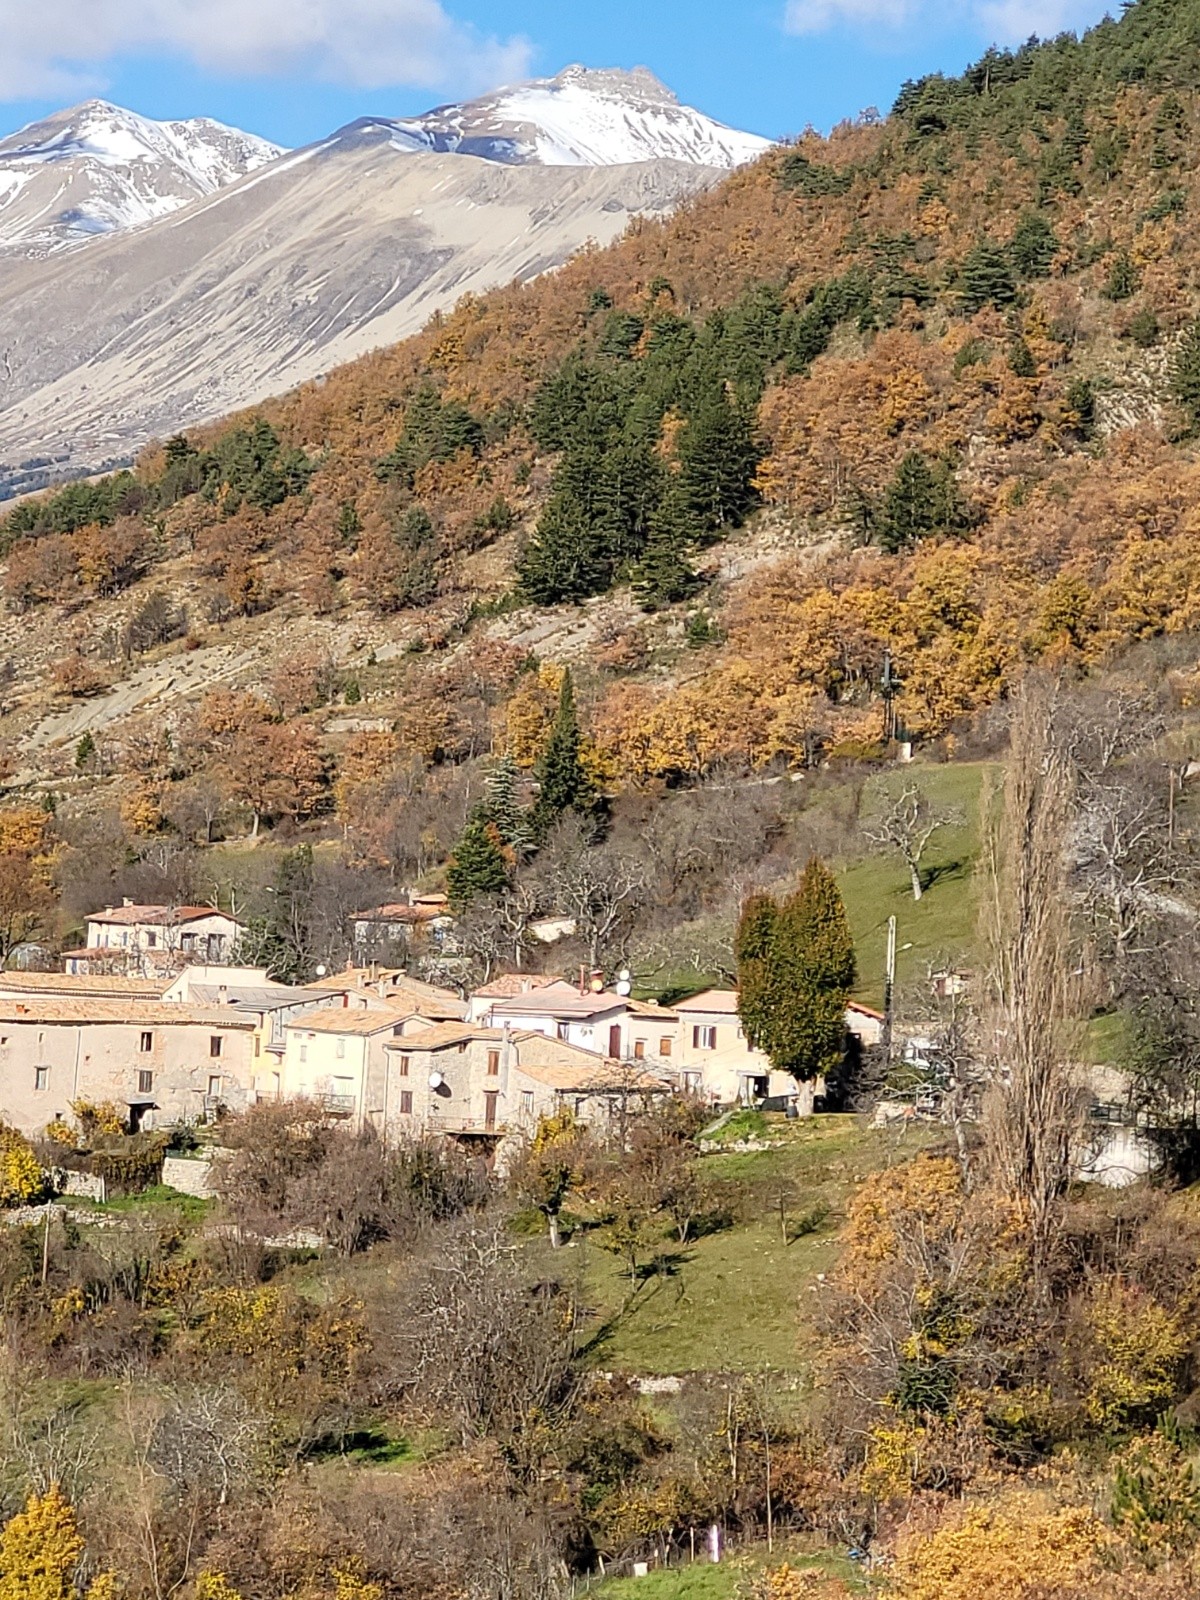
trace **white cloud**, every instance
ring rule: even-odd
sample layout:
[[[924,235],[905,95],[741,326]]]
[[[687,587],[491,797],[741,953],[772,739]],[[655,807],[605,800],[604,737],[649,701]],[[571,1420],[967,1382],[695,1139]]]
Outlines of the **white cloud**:
[[[202,70],[234,75],[283,75],[365,89],[406,85],[433,90],[451,85],[457,94],[513,81],[527,74],[531,49],[522,38],[505,41],[482,37],[449,16],[438,0],[0,0],[0,99],[64,96],[102,87],[107,67],[121,56],[165,53],[180,57]]]
[[[784,19],[785,31],[798,35],[822,32],[836,26],[862,32],[881,29],[896,31],[911,25],[932,28],[970,28],[985,43],[1008,45],[1020,43],[1034,33],[1048,38],[1065,29],[1078,29],[1099,21],[1105,10],[1104,0],[787,0]]]

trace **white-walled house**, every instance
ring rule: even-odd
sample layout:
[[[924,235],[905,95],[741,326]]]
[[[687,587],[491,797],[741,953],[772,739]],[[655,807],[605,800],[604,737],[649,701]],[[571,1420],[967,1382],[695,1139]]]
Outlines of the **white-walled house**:
[[[489,1026],[539,1032],[544,1035],[615,1060],[671,1061],[679,1022],[673,1010],[632,1000],[609,991],[582,990],[563,979],[515,994],[491,996],[485,1009],[475,1007],[478,1021]]]
[[[815,1086],[798,1086],[791,1075],[773,1070],[767,1057],[747,1043],[738,1012],[738,995],[736,990],[708,990],[675,1003],[674,1008],[679,1018],[678,1087],[684,1092],[697,1095],[712,1105],[753,1105],[766,1098],[794,1098],[802,1115],[811,1113]]]
[[[119,907],[108,907],[87,917],[85,949],[68,953],[66,960],[67,972],[82,973],[106,967],[132,972],[159,970],[191,962],[228,963],[245,927],[235,918],[212,907],[192,906],[138,905],[127,900]]]

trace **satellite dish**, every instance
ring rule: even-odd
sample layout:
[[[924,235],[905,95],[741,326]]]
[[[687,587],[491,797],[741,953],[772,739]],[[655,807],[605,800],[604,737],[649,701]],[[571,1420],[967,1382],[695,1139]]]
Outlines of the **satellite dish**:
[[[622,968],[618,974],[618,977],[621,983],[628,984],[631,982],[631,971],[627,968]]]
[[[626,997],[630,995],[632,986],[630,980],[623,978],[616,984],[616,993],[622,997]]]
[[[327,974],[327,967],[323,964],[319,964],[315,970],[317,977],[322,978]]]
[[[429,1085],[431,1089],[436,1090],[443,1086],[444,1081],[443,1075],[436,1071],[430,1074]]]

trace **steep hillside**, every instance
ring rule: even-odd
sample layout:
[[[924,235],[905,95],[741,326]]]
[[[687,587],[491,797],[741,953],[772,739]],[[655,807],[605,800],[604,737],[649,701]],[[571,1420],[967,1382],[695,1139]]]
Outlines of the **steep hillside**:
[[[81,731],[94,728],[107,772],[169,810],[180,786],[218,768],[211,737],[179,753],[206,680],[265,693],[320,759],[275,815],[317,820],[336,806],[346,841],[378,839],[381,773],[397,794],[417,761],[434,787],[506,746],[528,770],[552,710],[556,663],[575,666],[597,781],[612,793],[817,767],[830,757],[877,758],[891,729],[948,752],[1033,660],[1054,660],[1086,674],[1136,642],[1178,636],[1166,685],[1181,703],[1191,697],[1199,568],[1192,509],[1200,483],[1192,432],[1200,419],[1200,338],[1196,323],[1197,8],[1186,0],[1142,0],[1116,24],[983,60],[960,78],[907,85],[893,114],[765,155],[662,222],[638,220],[622,240],[529,283],[466,299],[415,337],[359,360],[250,413],[148,454],[133,474],[19,506],[5,522],[12,672],[3,721],[21,780],[69,780]],[[197,335],[187,364],[206,383],[223,345]],[[480,163],[481,183],[542,179],[545,170]],[[311,680],[303,692],[275,688],[282,663]],[[175,753],[143,748],[146,711]],[[570,180],[620,183],[615,167]],[[407,153],[398,166],[455,159]],[[446,843],[418,858],[432,872]]]

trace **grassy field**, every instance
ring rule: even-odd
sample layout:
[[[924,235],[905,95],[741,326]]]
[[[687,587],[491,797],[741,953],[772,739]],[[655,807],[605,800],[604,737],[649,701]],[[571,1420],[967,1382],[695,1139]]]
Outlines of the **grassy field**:
[[[840,1554],[792,1549],[781,1543],[769,1558],[764,1546],[728,1557],[718,1566],[700,1560],[692,1565],[654,1570],[642,1578],[622,1577],[609,1579],[589,1586],[578,1593],[593,1600],[729,1600],[747,1593],[753,1576],[764,1567],[786,1564],[795,1570],[814,1571],[827,1577],[840,1577],[856,1589],[863,1586],[862,1575],[856,1565]]]
[[[864,1129],[852,1116],[825,1116],[796,1124],[772,1117],[770,1134],[783,1140],[781,1147],[754,1153],[725,1153],[706,1156],[702,1170],[719,1191],[736,1191],[736,1221],[681,1245],[663,1236],[663,1266],[632,1286],[622,1261],[582,1233],[568,1249],[579,1265],[591,1311],[589,1357],[595,1366],[653,1374],[680,1374],[692,1371],[774,1370],[792,1373],[803,1386],[817,1331],[821,1275],[830,1269],[836,1254],[836,1237],[850,1192],[866,1173],[910,1154],[926,1135],[921,1131],[899,1134]],[[775,1196],[786,1185],[788,1238],[783,1237]]]
[[[957,810],[962,824],[945,828],[932,838],[923,866],[926,889],[920,902],[913,901],[907,868],[897,854],[874,854],[838,866],[838,877],[859,957],[858,999],[878,1007],[882,1003],[888,917],[897,916],[897,986],[924,980],[930,964],[976,965],[978,904],[975,868],[981,841],[980,799],[986,763],[917,766],[871,779],[864,797],[863,814],[867,817],[884,807],[886,796],[895,796],[908,778],[917,783],[935,807]]]

